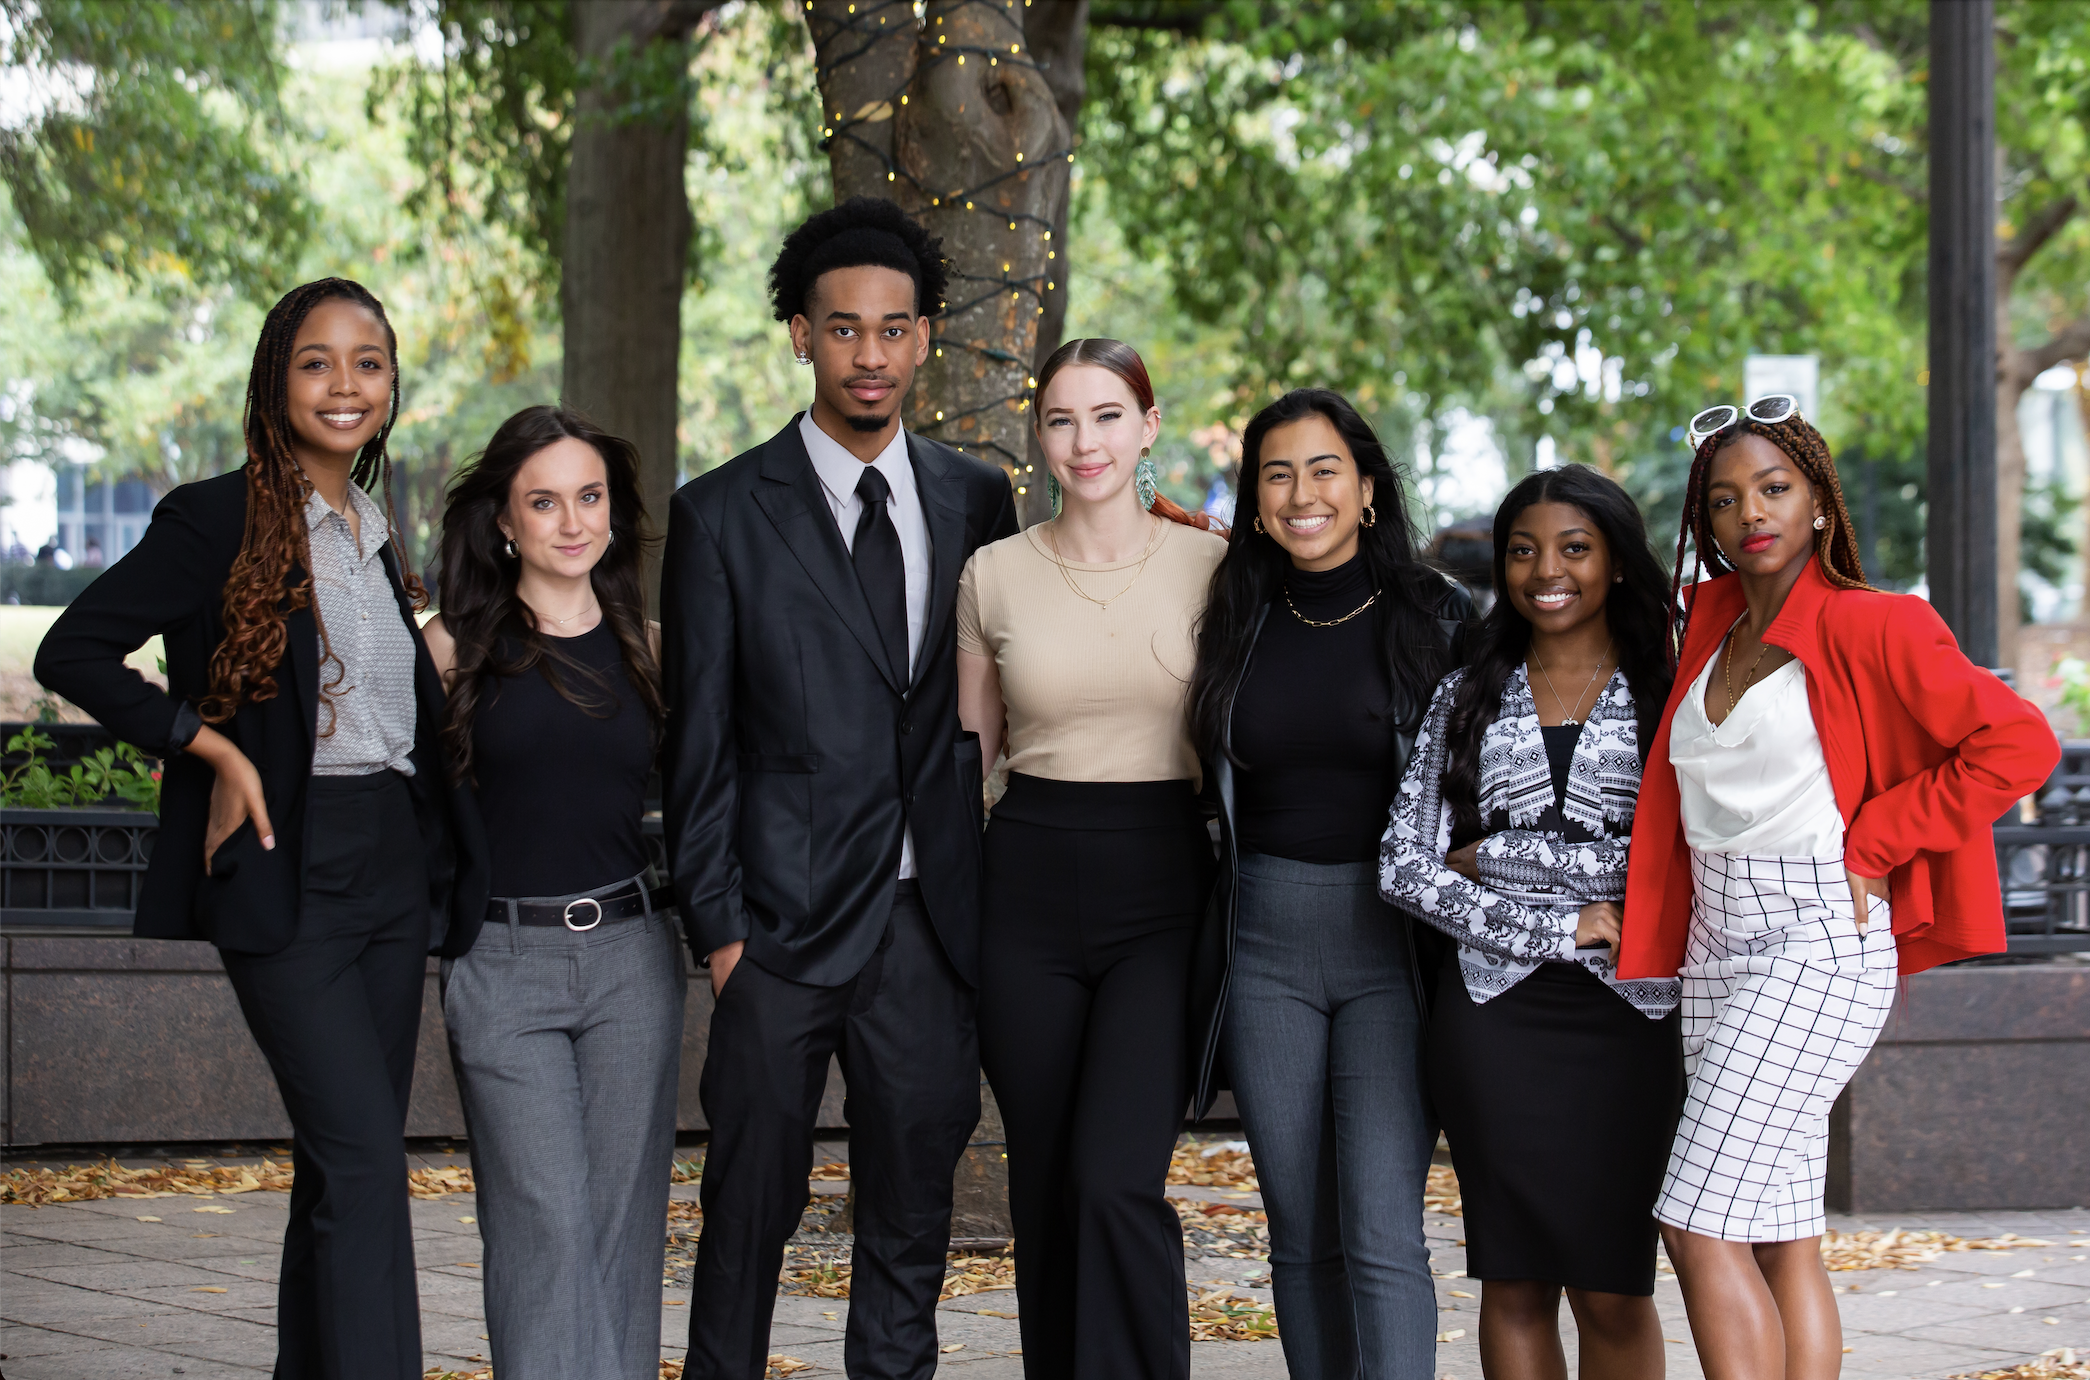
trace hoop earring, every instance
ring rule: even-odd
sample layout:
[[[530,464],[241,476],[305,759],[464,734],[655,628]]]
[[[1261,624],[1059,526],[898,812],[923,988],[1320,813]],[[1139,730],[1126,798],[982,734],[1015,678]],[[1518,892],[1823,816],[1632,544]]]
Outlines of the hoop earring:
[[[516,544],[512,538],[505,542],[504,550],[506,555],[511,559],[518,557],[518,550]]]
[[[1376,518],[1375,507],[1366,504],[1361,510],[1360,519],[1360,526],[1364,528],[1370,528],[1376,525]]]
[[[1059,516],[1061,511],[1063,499],[1062,489],[1056,477],[1048,474],[1047,485],[1047,490],[1053,517]]]
[[[615,538],[615,533],[613,527],[608,533],[605,543],[605,551],[614,546]]]
[[[1158,496],[1158,467],[1143,447],[1140,459],[1135,469],[1135,488],[1142,508],[1151,510]]]
[[[1268,535],[1259,514],[1252,519],[1253,530],[1257,533]]]

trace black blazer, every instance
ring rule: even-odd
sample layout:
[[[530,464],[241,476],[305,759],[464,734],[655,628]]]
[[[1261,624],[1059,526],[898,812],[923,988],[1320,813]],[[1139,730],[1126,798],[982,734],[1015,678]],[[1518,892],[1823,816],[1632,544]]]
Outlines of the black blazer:
[[[208,692],[210,660],[224,637],[222,593],[243,539],[246,515],[245,471],[178,487],[161,500],[140,543],[84,590],[56,620],[39,649],[34,670],[39,682],[89,712],[118,737],[164,759],[159,835],[141,889],[134,931],[140,937],[209,940],[225,950],[264,954],[283,950],[296,935],[302,895],[302,855],[317,716],[319,641],[317,620],[310,606],[287,616],[287,656],[273,669],[278,693],[267,701],[243,703],[229,721],[213,726],[240,746],[260,775],[277,847],[263,851],[251,823],[243,823],[217,852],[206,876],[202,856],[215,773],[207,763],[171,746],[193,735],[197,702]],[[475,938],[489,892],[486,853],[468,794],[452,784],[441,750],[442,687],[413,617],[395,552],[388,543],[381,555],[416,647],[417,724],[410,789],[427,849],[432,946],[445,956],[464,953]],[[163,637],[169,688],[163,692],[122,662],[156,632]]]
[[[1219,1052],[1237,933],[1239,857],[1236,830],[1236,784],[1233,764],[1226,756],[1206,765],[1207,792],[1217,799],[1220,836],[1220,873],[1194,941],[1187,1008],[1193,1119],[1202,1118],[1227,1083]],[[1439,940],[1435,931],[1412,924],[1401,914],[1418,1009],[1427,1012]],[[1437,612],[1438,630],[1454,666],[1463,664],[1464,631],[1473,615],[1473,600],[1464,587],[1452,584]],[[1394,759],[1389,773],[1394,791],[1405,772],[1427,706],[1403,705],[1397,720],[1406,727],[1396,731]],[[1273,605],[1266,605],[1257,617],[1247,657],[1252,660],[1255,644]],[[1236,696],[1248,670],[1245,663],[1232,688]],[[1231,746],[1232,697],[1227,708],[1227,740]]]
[[[672,499],[662,587],[664,670],[670,714],[664,765],[664,831],[674,892],[692,949],[699,958],[737,940],[760,966],[790,980],[835,987],[855,978],[879,944],[887,924],[905,827],[911,824],[921,898],[951,962],[967,982],[977,982],[982,770],[977,735],[961,732],[957,717],[954,610],[959,575],[975,549],[1017,531],[1011,486],[1001,469],[911,433],[906,439],[931,546],[932,580],[914,676],[889,665],[857,575],[794,419],[772,439],[686,484]]]

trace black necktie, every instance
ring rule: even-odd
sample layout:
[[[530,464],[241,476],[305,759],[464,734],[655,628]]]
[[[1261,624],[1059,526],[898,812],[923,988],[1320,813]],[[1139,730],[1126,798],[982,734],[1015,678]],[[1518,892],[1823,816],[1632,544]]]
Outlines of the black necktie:
[[[899,535],[888,510],[892,491],[886,478],[875,466],[865,465],[855,493],[863,506],[852,545],[853,562],[896,678],[904,684],[909,680],[909,670],[905,567]]]

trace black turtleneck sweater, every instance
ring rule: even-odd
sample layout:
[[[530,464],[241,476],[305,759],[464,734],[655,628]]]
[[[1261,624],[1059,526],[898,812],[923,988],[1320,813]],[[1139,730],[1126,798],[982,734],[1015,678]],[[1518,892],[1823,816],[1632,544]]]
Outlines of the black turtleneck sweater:
[[[1367,601],[1374,589],[1362,554],[1325,573],[1290,569],[1284,593],[1272,603],[1235,702],[1230,733],[1235,754],[1246,766],[1237,775],[1237,840],[1240,850],[1311,863],[1374,861],[1393,795],[1394,723],[1386,714],[1391,688],[1371,609],[1334,627],[1311,627],[1297,615],[1323,622],[1341,618]]]

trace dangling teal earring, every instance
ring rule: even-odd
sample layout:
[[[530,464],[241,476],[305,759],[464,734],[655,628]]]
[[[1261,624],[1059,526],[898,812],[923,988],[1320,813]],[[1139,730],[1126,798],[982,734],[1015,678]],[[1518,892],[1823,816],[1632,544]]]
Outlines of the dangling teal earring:
[[[1151,510],[1158,496],[1158,466],[1149,456],[1148,451],[1143,447],[1135,472],[1135,487],[1142,508]]]
[[[1056,517],[1060,515],[1062,504],[1062,492],[1061,487],[1056,477],[1048,475],[1047,488],[1053,516]]]

